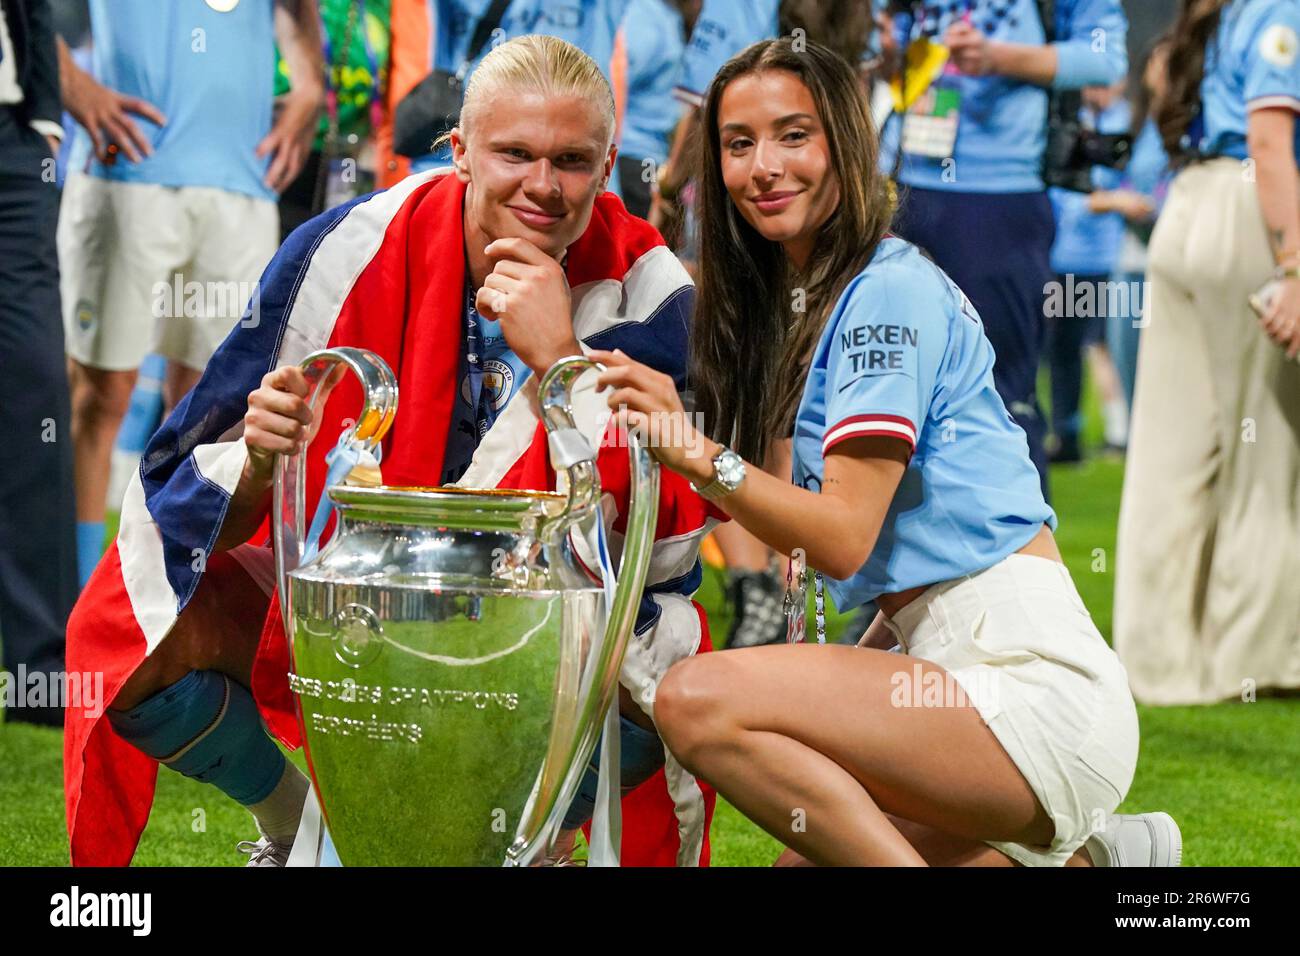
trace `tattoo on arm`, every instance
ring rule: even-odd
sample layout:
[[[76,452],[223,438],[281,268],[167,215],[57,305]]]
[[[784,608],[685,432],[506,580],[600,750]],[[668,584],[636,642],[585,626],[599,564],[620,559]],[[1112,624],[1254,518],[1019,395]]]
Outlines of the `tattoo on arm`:
[[[1275,255],[1284,251],[1285,229],[1273,229],[1270,234],[1270,242]]]

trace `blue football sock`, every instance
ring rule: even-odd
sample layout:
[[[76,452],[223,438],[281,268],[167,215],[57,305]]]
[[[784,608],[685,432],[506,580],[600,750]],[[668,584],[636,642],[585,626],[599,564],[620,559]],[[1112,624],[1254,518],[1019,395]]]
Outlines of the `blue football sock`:
[[[103,544],[105,533],[105,522],[76,522],[77,559],[80,585],[84,586],[93,572],[103,552]]]
[[[108,710],[109,719],[117,734],[138,749],[184,775],[212,784],[245,807],[268,798],[285,772],[286,758],[264,730],[253,696],[242,685],[216,671],[193,671],[129,711]]]

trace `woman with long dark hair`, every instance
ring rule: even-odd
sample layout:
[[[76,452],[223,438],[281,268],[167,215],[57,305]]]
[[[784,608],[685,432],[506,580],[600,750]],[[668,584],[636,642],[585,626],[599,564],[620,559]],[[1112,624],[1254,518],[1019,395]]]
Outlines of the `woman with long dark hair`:
[[[694,227],[694,200],[675,201],[693,172],[691,166],[704,96],[716,73],[728,60],[754,42],[781,36],[797,37],[822,44],[856,67],[871,41],[873,26],[871,5],[863,0],[703,0],[692,42],[688,46],[675,96],[686,108],[678,124],[668,160],[660,165],[657,193],[649,219],[668,236],[683,226],[678,254],[691,269],[700,254]],[[782,612],[782,576],[777,556],[738,525],[723,525],[712,534],[726,565],[726,598],[731,617],[725,644],[732,649],[782,641],[785,630]],[[788,449],[777,448],[771,458],[758,463],[775,473],[789,474]]]
[[[1123,668],[1094,626],[1060,558],[1024,433],[1011,419],[992,382],[993,352],[977,314],[960,290],[913,246],[887,234],[891,209],[861,88],[850,66],[823,46],[779,40],[754,44],[725,65],[710,88],[703,114],[701,193],[702,257],[693,346],[693,378],[704,429],[689,425],[671,381],[618,353],[601,353],[612,405],[629,425],[645,430],[660,460],[760,539],[783,554],[802,548],[810,565],[824,573],[840,611],[874,599],[882,610],[860,647],[787,645],[743,649],[670,670],[656,693],[655,722],[673,753],[802,860],[823,864],[1087,864],[1083,844],[1095,835],[1101,863],[1139,855],[1144,863],[1177,858],[1177,830],[1163,814],[1129,829],[1110,817],[1133,779],[1138,745],[1137,720]],[[792,435],[795,486],[753,467],[773,444]]]
[[[1147,318],[1139,353],[1132,433],[1119,525],[1114,640],[1139,700],[1154,704],[1209,703],[1269,688],[1300,688],[1300,402],[1300,271],[1300,123],[1300,5],[1290,0],[1183,0],[1168,54],[1169,86],[1155,113],[1165,146],[1178,172],[1151,240]]]

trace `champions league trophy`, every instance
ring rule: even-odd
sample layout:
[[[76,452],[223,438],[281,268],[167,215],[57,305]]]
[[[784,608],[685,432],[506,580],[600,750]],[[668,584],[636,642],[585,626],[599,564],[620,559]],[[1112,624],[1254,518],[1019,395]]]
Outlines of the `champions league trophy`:
[[[325,492],[337,513],[337,531],[325,547],[314,554],[324,511],[304,536],[304,464],[302,455],[280,456],[273,501],[277,575],[290,649],[291,674],[313,787],[343,865],[527,865],[548,853],[611,707],[649,564],[658,507],[659,468],[635,436],[629,436],[632,469],[629,517],[618,584],[608,592],[582,569],[570,534],[603,538],[596,453],[574,425],[569,403],[573,382],[595,363],[577,356],[559,361],[541,379],[539,394],[551,455],[563,492],[361,487],[332,482]],[[337,449],[377,453],[397,410],[397,381],[381,358],[365,350],[335,347],[304,359],[313,410],[320,404],[321,385],[340,363],[362,380],[365,406]]]

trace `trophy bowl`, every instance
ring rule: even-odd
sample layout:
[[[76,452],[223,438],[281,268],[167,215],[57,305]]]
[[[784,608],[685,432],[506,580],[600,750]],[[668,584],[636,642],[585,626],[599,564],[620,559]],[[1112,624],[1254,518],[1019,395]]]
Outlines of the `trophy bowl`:
[[[290,686],[295,695],[312,782],[338,856],[345,865],[526,865],[547,853],[593,749],[605,714],[615,701],[618,676],[648,566],[658,502],[658,467],[632,435],[628,444],[633,466],[628,528],[617,586],[609,593],[576,553],[575,537],[596,540],[600,486],[593,449],[573,424],[569,400],[573,382],[594,363],[579,357],[559,361],[542,379],[540,395],[554,463],[566,486],[564,492],[333,486],[325,491],[338,516],[334,536],[319,552],[305,541],[302,456],[281,457],[274,500],[277,567],[291,658]],[[367,402],[343,445],[376,450],[396,411],[397,388],[388,367],[374,353],[342,348],[315,353],[303,362],[314,392],[339,362],[361,377]]]

